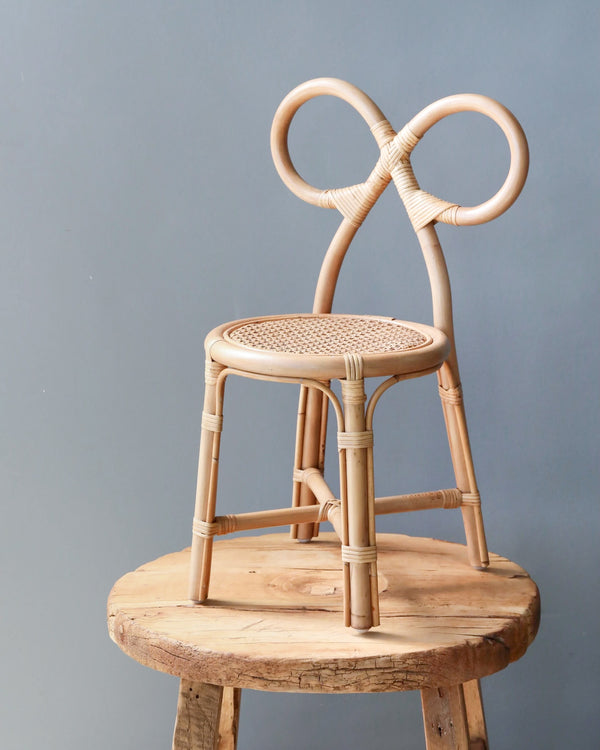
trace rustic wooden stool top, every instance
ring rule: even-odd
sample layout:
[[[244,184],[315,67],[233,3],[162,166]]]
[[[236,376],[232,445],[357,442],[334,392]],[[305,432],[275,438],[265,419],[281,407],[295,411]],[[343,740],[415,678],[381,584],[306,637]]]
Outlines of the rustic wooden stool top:
[[[115,584],[108,601],[109,634],[122,650],[141,663],[182,678],[178,722],[180,737],[174,748],[215,746],[190,739],[190,700],[198,699],[202,709],[200,722],[209,720],[210,693],[217,686],[291,692],[344,693],[421,690],[427,727],[441,739],[444,710],[452,737],[430,747],[457,747],[462,715],[466,738],[485,734],[484,726],[475,732],[480,705],[478,695],[469,697],[470,687],[478,692],[478,679],[500,670],[523,655],[536,634],[539,618],[538,588],[522,568],[501,556],[491,555],[488,571],[477,571],[468,565],[466,547],[443,541],[388,534],[378,535],[381,628],[360,635],[344,627],[341,619],[343,582],[339,562],[339,544],[334,534],[323,534],[309,545],[297,545],[285,534],[270,535],[219,540],[215,545],[216,565],[211,599],[202,607],[190,606],[187,596],[189,549],[161,557],[124,576]],[[221,696],[211,720],[218,725]],[[469,701],[476,703],[474,715],[469,716]]]
[[[379,534],[381,629],[361,636],[344,627],[341,618],[343,582],[339,564],[339,544],[334,534],[323,534],[309,545],[296,545],[286,533],[219,540],[215,545],[215,579],[211,598],[204,607],[190,606],[187,596],[188,549],[161,557],[124,576],[115,585],[107,602],[110,636],[126,653],[147,666],[188,679],[239,687],[275,691],[337,693],[396,691],[457,684],[497,672],[522,656],[535,636],[540,615],[537,586],[520,566],[494,554],[487,572],[469,567],[464,545],[392,534]]]

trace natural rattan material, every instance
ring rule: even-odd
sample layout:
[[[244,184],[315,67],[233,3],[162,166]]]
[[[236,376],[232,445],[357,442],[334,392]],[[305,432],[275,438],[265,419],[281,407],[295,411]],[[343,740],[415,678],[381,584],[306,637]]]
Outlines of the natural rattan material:
[[[365,354],[381,352],[395,352],[415,349],[429,344],[431,340],[422,333],[392,320],[382,320],[377,318],[339,315],[318,316],[289,316],[273,319],[260,320],[233,328],[226,332],[224,337],[238,345],[254,349],[284,353],[311,355],[343,355],[350,352]]]
[[[294,194],[314,205],[338,209],[344,217],[327,249],[318,278],[312,313],[259,317],[225,323],[212,330],[204,340],[208,360],[190,572],[190,600],[200,602],[207,600],[214,535],[290,523],[293,538],[306,542],[318,534],[318,524],[327,516],[346,551],[343,566],[344,596],[344,623],[362,632],[379,624],[375,521],[376,513],[459,506],[463,516],[470,564],[485,569],[489,561],[461,391],[453,331],[451,292],[446,264],[435,228],[436,221],[462,226],[484,223],[503,213],[518,196],[527,175],[528,153],[526,138],[512,113],[489,98],[471,94],[449,96],[426,107],[397,133],[371,98],[345,81],[324,78],[304,83],[287,95],[276,112],[271,133],[271,147],[276,169]],[[240,514],[230,518],[215,515],[225,379],[234,374],[256,379],[302,383],[298,409],[292,508]],[[331,315],[335,289],[344,257],[357,231],[376,201],[392,181],[406,208],[423,253],[431,289],[434,326],[377,316]],[[378,498],[374,497],[373,413],[381,395],[397,382],[436,371],[456,480],[456,489]],[[429,129],[448,115],[472,110],[490,117],[500,127],[508,141],[511,157],[507,180],[493,197],[472,208],[437,198],[419,187],[409,156]],[[289,127],[296,112],[308,99],[329,94],[348,102],[365,119],[380,149],[377,161],[364,183],[324,190],[310,185],[295,170],[288,149]],[[323,475],[328,403],[333,406],[337,423],[340,476],[339,507]],[[387,376],[367,401],[365,385],[368,378]],[[329,386],[331,380],[340,380],[341,400]],[[458,744],[468,747],[466,736]],[[318,507],[335,500],[330,508]]]

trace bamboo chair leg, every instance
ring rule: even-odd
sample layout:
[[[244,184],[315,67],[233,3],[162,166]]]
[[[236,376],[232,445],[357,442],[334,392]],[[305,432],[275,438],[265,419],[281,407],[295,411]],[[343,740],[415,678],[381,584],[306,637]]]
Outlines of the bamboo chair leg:
[[[217,376],[223,367],[208,360],[207,365],[205,393],[198,467],[198,474],[191,553],[189,591],[189,597],[192,601],[201,602],[207,600],[212,556],[213,537],[205,525],[213,523],[215,514],[220,438],[222,423],[222,416],[217,408]]]
[[[441,376],[439,389],[457,487],[463,494],[462,512],[470,564],[477,569],[486,568],[489,564],[489,557],[483,522],[479,493],[477,486],[466,420],[461,386],[447,388],[443,386]]]
[[[366,399],[362,374],[362,361],[358,355],[347,355],[347,379],[341,381],[344,407],[345,432],[338,435],[338,447],[345,452],[345,481],[347,512],[348,546],[342,546],[342,560],[349,568],[350,589],[344,593],[350,599],[350,624],[354,629],[365,631],[378,623],[378,615],[376,577],[376,548],[373,542],[375,526],[373,504],[369,500],[369,493],[372,483],[369,478],[369,451],[372,446],[372,432],[366,430],[364,403]]]
[[[470,750],[469,729],[467,719],[465,701],[462,684],[450,687],[438,688],[432,688],[421,690],[421,695],[426,745],[426,750]]]
[[[172,750],[217,750],[219,737],[219,726],[224,688],[220,686],[194,682],[182,679],[180,685],[177,713],[172,746]]]
[[[324,448],[322,444],[323,404],[323,393],[313,388],[306,389],[303,385],[301,389],[296,451],[296,468],[301,469],[318,466],[322,463]],[[291,531],[292,537],[304,542],[310,541],[318,532],[317,524],[313,523],[296,524]],[[300,506],[312,505],[318,502],[311,490],[303,483],[296,492],[297,496],[294,500],[294,504]]]

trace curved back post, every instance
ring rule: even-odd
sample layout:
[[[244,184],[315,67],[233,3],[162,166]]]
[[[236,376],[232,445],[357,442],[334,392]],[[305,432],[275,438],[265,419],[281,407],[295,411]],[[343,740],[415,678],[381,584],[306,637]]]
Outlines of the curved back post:
[[[321,78],[306,82],[293,90],[285,97],[276,112],[271,131],[271,148],[276,169],[284,182],[297,196],[314,205],[338,209],[343,217],[324,258],[316,289],[313,312],[326,314],[331,311],[336,284],[344,257],[354,236],[371,209],[392,179],[406,209],[423,251],[431,287],[434,325],[443,331],[454,342],[450,285],[444,256],[434,226],[438,222],[462,226],[479,224],[492,220],[508,209],[519,195],[527,175],[529,158],[526,138],[517,120],[508,109],[492,99],[476,94],[461,94],[443,98],[426,107],[396,133],[377,105],[362,91],[349,83],[333,78]],[[478,206],[466,207],[440,199],[420,188],[410,163],[410,154],[427,131],[445,116],[464,111],[473,111],[486,115],[499,125],[507,139],[510,150],[510,168],[504,183],[495,195]],[[380,156],[365,182],[337,189],[319,189],[306,182],[297,172],[290,158],[288,146],[289,127],[296,112],[309,99],[323,95],[331,95],[342,99],[355,108],[367,123],[380,149]],[[454,345],[448,363],[455,370]]]
[[[369,179],[364,183],[339,190],[319,189],[306,182],[297,172],[290,158],[288,146],[288,135],[292,119],[300,107],[311,98],[324,95],[332,95],[345,101],[359,113],[369,126],[380,148],[396,134],[380,109],[364,92],[351,84],[336,78],[321,78],[305,82],[291,91],[282,101],[275,114],[271,131],[271,149],[275,166],[284,183],[296,195],[308,203],[327,208],[338,208],[344,217],[326,253],[318,279],[313,308],[313,313],[327,313],[331,311],[335,289],[343,260],[350,244],[362,222],[391,179],[390,175],[376,168]],[[365,188],[372,176],[370,187]]]

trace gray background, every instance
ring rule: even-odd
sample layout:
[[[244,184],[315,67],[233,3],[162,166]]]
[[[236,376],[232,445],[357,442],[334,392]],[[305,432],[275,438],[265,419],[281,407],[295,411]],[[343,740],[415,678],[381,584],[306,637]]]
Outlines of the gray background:
[[[203,334],[220,321],[250,314],[309,310],[320,257],[338,221],[337,214],[302,204],[280,182],[269,158],[268,133],[275,107],[291,87],[314,76],[335,75],[366,89],[398,128],[427,103],[452,92],[475,91],[497,98],[515,111],[530,139],[532,161],[529,181],[519,203],[493,224],[470,229],[440,228],[453,283],[458,346],[475,457],[491,549],[519,561],[538,581],[543,599],[542,630],[525,658],[483,684],[493,748],[598,748],[598,314],[598,10],[594,2],[333,3],[37,2],[6,0],[0,5],[0,227],[1,391],[2,603],[0,733],[2,748],[169,748],[178,681],[137,665],[109,642],[104,623],[105,599],[114,580],[140,563],[189,544],[203,383]],[[278,695],[246,691],[239,748],[423,747],[418,694],[334,697]],[[237,380],[228,387],[220,507],[225,512],[288,503],[297,389]],[[425,270],[403,209],[391,189],[372,213],[348,257],[335,310],[378,312],[430,321]],[[393,438],[398,450],[377,449],[378,494],[449,485],[452,480],[434,380],[430,377],[390,392],[377,418],[378,446]],[[423,187],[468,206],[493,194],[506,171],[507,149],[499,130],[477,115],[461,115],[437,125],[415,152],[414,165]],[[324,188],[363,180],[377,157],[376,146],[360,118],[341,102],[322,99],[300,111],[290,146],[306,178]],[[462,540],[459,514],[435,513],[381,520],[380,528]]]

